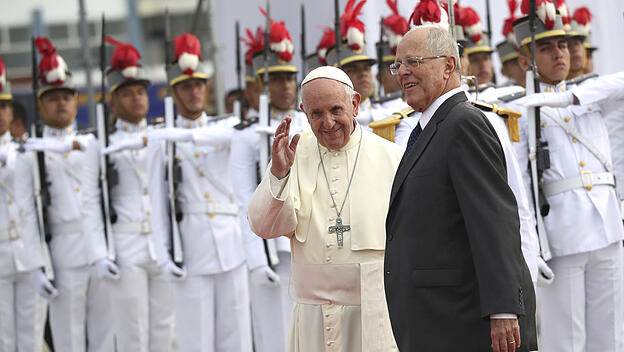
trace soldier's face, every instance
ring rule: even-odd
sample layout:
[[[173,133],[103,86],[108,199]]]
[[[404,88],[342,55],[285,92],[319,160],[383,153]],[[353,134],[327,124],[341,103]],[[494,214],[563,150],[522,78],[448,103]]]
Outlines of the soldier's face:
[[[353,131],[355,122],[354,116],[357,116],[360,101],[359,94],[355,93],[352,99],[348,94],[343,83],[330,79],[319,78],[306,83],[302,89],[302,101],[301,108],[306,114],[310,125],[319,143],[328,149],[337,150],[345,146],[348,142]]]
[[[10,125],[13,118],[13,109],[10,101],[6,100],[0,100],[0,135],[4,134],[8,130]]]
[[[388,68],[389,64],[384,64],[382,67],[382,72],[380,73],[381,77],[381,82],[384,89],[384,94],[390,94],[399,91],[401,91],[401,87],[398,82],[396,77],[391,74]]]
[[[181,115],[188,118],[195,118],[200,116],[206,105],[206,81],[199,79],[189,79],[177,84],[173,88],[179,100],[179,104],[178,108]]]
[[[296,85],[295,73],[289,72],[276,72],[272,73],[269,73],[268,84],[268,88],[270,96],[271,104],[273,106],[280,110],[289,110],[294,106],[296,97]]]
[[[462,73],[461,71],[462,76],[469,76],[471,71],[470,64],[467,54],[464,52],[460,57],[461,69]]]
[[[472,73],[477,77],[479,85],[480,84],[493,82],[493,67],[491,59],[491,54],[489,53],[479,52],[481,53],[475,53],[468,56]]]
[[[518,59],[512,59],[514,60],[509,60],[503,63],[502,72],[504,75],[513,80],[520,85],[524,85],[523,83],[525,79],[524,76],[525,74],[518,62]]]
[[[355,92],[358,92],[363,99],[371,97],[373,95],[374,91],[373,77],[371,68],[373,63],[365,61],[360,61],[343,65],[342,69],[349,77],[353,83]]]
[[[547,38],[536,41],[536,50],[535,59],[540,72],[551,81],[558,82],[565,79],[568,74],[570,66],[570,58],[567,41],[564,37],[555,37],[551,38]]]
[[[568,38],[568,49],[570,57],[570,71],[577,71],[582,70],[585,62],[585,49],[581,40],[578,37]]]
[[[113,94],[112,107],[116,114],[122,119],[132,123],[139,123],[147,114],[149,106],[149,102],[146,87],[142,84],[130,84],[118,88]]]
[[[64,128],[70,125],[76,116],[77,110],[77,105],[75,93],[67,90],[61,90],[57,89],[44,93],[40,98],[41,106],[45,124],[57,128]]]
[[[251,82],[247,81],[244,92],[245,98],[249,103],[250,107],[251,107],[256,110],[259,110],[259,101],[260,85],[257,81]]]

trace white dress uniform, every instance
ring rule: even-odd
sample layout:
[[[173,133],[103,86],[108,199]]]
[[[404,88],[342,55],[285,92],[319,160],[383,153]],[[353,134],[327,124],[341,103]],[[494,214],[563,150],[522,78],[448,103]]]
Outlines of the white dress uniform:
[[[75,150],[65,153],[45,152],[45,165],[49,183],[50,205],[47,209],[48,223],[52,237],[49,245],[56,277],[54,283],[59,292],[58,296],[49,301],[50,315],[49,319],[55,350],[72,352],[95,351],[114,351],[113,339],[112,316],[110,306],[109,285],[98,277],[94,263],[106,257],[106,246],[103,228],[99,183],[99,145],[93,135],[85,135],[77,136],[71,127],[60,129],[44,126],[44,138],[57,139],[61,142],[76,140],[81,144],[81,150]]]
[[[184,216],[179,224],[184,254],[184,263],[188,276],[183,280],[172,281],[177,333],[180,350],[185,352],[202,351],[248,352],[252,350],[249,299],[248,277],[238,215],[229,165],[231,140],[237,118],[233,117],[217,120],[203,114],[194,121],[178,115],[175,126],[194,130],[194,134],[204,131],[220,138],[206,138],[205,143],[187,142],[176,142],[176,154],[182,169],[182,181],[178,187],[178,205]]]
[[[360,102],[358,114],[356,117],[356,119],[363,128],[368,131],[373,131],[369,126],[370,122],[378,121],[388,117],[398,109],[388,109],[384,108],[381,104],[373,102],[369,97]]]
[[[543,138],[549,143],[551,166],[544,173],[544,190],[550,205],[550,212],[544,219],[550,247],[553,257],[549,264],[555,275],[553,283],[545,287],[538,287],[538,302],[541,315],[541,348],[545,351],[622,351],[623,334],[622,275],[622,240],[624,236],[615,189],[611,186],[601,183],[610,178],[607,164],[611,164],[611,155],[607,130],[603,121],[604,107],[599,104],[588,104],[580,106],[569,106],[565,108],[541,108],[541,129]],[[527,119],[520,119],[520,143],[515,144],[520,165],[528,165]],[[601,154],[600,158],[578,139],[565,131],[577,131]],[[566,91],[565,81],[556,86],[541,84],[540,92]],[[530,184],[528,167],[523,174],[528,188]],[[516,106],[511,101],[510,108],[524,113],[526,109]]]
[[[268,261],[265,252],[263,240],[251,232],[246,215],[249,201],[259,182],[259,146],[263,141],[262,135],[257,132],[258,122],[245,128],[235,130],[232,145],[232,156],[231,160],[232,178],[235,185],[235,193],[239,211],[247,259],[248,267],[251,273],[250,287],[252,314],[252,326],[255,348],[257,352],[284,351],[286,342],[291,311],[294,301],[291,290],[291,266],[290,243],[287,238],[276,239],[276,243],[280,264],[274,269],[280,279],[279,285],[271,284],[266,277],[260,275],[263,268],[268,268]],[[270,120],[270,126],[276,128],[285,116],[292,116],[292,121],[290,129],[291,134],[310,130],[306,115],[301,112],[293,110],[289,112],[273,113]],[[250,118],[258,116],[254,109],[247,114]]]
[[[111,203],[117,216],[117,221],[113,225],[114,240],[120,272],[120,279],[110,283],[117,351],[172,351],[174,322],[171,289],[169,279],[161,268],[170,261],[167,250],[169,239],[169,219],[167,211],[167,187],[165,181],[165,158],[162,142],[150,142],[146,147],[134,150],[124,150],[109,155],[109,159],[118,174],[119,183],[111,188]],[[140,138],[146,131],[147,125],[145,119],[136,125],[117,118],[115,132],[110,135],[111,145],[127,139]]]
[[[27,154],[20,154],[17,150],[17,144],[13,143],[8,131],[0,136],[0,351],[41,351],[45,318],[46,302],[36,291],[30,280],[30,272],[43,266],[39,233],[36,222],[36,215],[33,199],[33,171],[25,160]]]

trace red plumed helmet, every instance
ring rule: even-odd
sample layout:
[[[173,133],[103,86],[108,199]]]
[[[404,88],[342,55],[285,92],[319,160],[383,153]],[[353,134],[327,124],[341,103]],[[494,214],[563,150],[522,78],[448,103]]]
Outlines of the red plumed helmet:
[[[1,57],[0,58],[0,92],[2,92],[3,91],[7,81],[6,72],[6,68],[4,63]]]
[[[508,8],[509,6],[510,15],[504,22],[502,35],[506,37],[507,41],[511,43],[515,43],[515,37],[513,29],[513,22],[518,18],[515,16],[515,12],[518,7],[518,2],[515,0],[507,0]]]
[[[557,11],[558,9],[560,16],[561,14],[562,21],[564,25],[569,25],[571,22],[571,15],[568,7],[564,0],[557,0]]]
[[[175,38],[174,37],[175,53],[175,57],[182,72],[187,75],[192,75],[197,69],[201,56],[201,46],[197,37],[185,31],[183,34]]]
[[[247,38],[243,37],[240,38],[243,43],[247,45],[247,49],[245,53],[245,59],[246,65],[251,66],[253,59],[253,55],[258,52],[263,50],[264,46],[264,30],[259,26],[256,30],[256,35],[253,34],[250,29],[246,29]]]
[[[575,10],[573,16],[574,21],[578,24],[578,28],[579,34],[588,36],[591,28],[591,21],[592,15],[590,11],[587,7],[580,7]]]
[[[270,49],[278,54],[279,59],[286,62],[290,62],[293,58],[294,50],[291,37],[283,21],[277,22],[270,19],[270,26],[269,41]],[[261,13],[265,16],[267,15],[265,11],[260,7]]]
[[[481,41],[483,34],[483,26],[480,17],[474,9],[470,7],[464,7],[462,10],[462,14],[461,16],[462,20],[462,24],[464,31],[471,38],[472,42],[477,43]]]
[[[550,30],[554,28],[556,16],[556,10],[552,0],[536,0],[536,12],[538,17],[544,24],[546,29]],[[521,6],[521,11],[525,14],[529,14],[530,10],[530,0],[523,0]]]
[[[454,20],[456,25],[461,25],[462,21],[461,17],[462,9],[459,5],[457,1],[458,0],[454,0],[453,2]],[[450,22],[450,17],[448,9],[448,3],[444,1],[441,2],[442,9],[446,11],[447,15],[448,17],[449,15],[449,24]]]
[[[66,63],[62,57],[56,53],[56,48],[51,43],[48,38],[41,37],[37,37],[35,43],[41,56],[38,66],[38,72],[41,82],[46,85],[62,85],[67,78],[68,68]]]
[[[344,12],[340,18],[340,25],[341,39],[347,39],[347,44],[352,51],[357,51],[363,48],[364,42],[365,24],[357,18],[361,13],[362,8],[366,2],[366,0],[362,0],[356,6],[356,0],[348,0]]]
[[[384,31],[388,39],[390,49],[393,54],[396,54],[396,48],[399,42],[402,37],[409,29],[409,25],[407,21],[404,17],[399,14],[398,9],[398,0],[386,0],[387,4],[391,9],[393,13],[392,15],[388,16],[383,19]]]
[[[120,71],[123,77],[127,79],[134,79],[137,77],[139,70],[139,61],[141,57],[137,49],[131,44],[121,42],[110,37],[106,37],[105,41],[115,46],[111,60],[111,67],[115,70]]]
[[[416,26],[420,25],[429,24],[444,24],[448,25],[448,21],[449,23],[447,12],[442,9],[438,4],[436,0],[421,0],[415,7],[413,12],[409,18],[408,23],[411,23]]]
[[[333,28],[326,26],[321,28],[323,28],[323,35],[317,46],[318,57],[319,61],[323,66],[327,66],[326,54],[327,56],[327,50],[335,44],[335,32]]]

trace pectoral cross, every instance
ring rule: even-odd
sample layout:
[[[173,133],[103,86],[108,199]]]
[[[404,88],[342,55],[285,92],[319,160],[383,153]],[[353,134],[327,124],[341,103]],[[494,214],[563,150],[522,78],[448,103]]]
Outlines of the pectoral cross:
[[[337,235],[337,239],[338,247],[341,248],[343,247],[343,234],[345,231],[349,231],[351,230],[350,225],[344,225],[342,224],[342,220],[340,217],[336,218],[336,225],[334,226],[330,226],[328,230],[329,230],[329,233],[336,233]]]

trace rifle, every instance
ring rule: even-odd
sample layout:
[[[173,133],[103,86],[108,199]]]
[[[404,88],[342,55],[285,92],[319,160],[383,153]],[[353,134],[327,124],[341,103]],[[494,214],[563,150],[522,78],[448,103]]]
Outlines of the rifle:
[[[550,167],[550,160],[547,142],[541,139],[540,112],[539,106],[527,109],[528,131],[529,157],[529,167],[531,175],[531,189],[533,197],[540,251],[542,257],[546,262],[552,258],[549,246],[543,217],[547,215],[549,211],[549,204],[542,190],[543,182],[543,172]],[[535,56],[536,9],[536,0],[530,0],[529,24],[531,35],[531,56],[532,62],[526,74],[526,90],[527,94],[534,94],[539,92],[539,79]]]
[[[50,252],[47,242],[51,235],[48,231],[50,230],[47,219],[47,208],[50,204],[49,184],[46,178],[46,173],[44,152],[38,151],[34,159],[33,170],[34,197],[37,214],[37,219],[44,265],[43,270],[48,280],[53,283],[55,277],[52,265]],[[44,123],[42,118],[39,114],[38,96],[37,95],[39,84],[37,70],[37,56],[36,49],[35,38],[34,35],[31,39],[32,73],[32,83],[34,103],[34,116],[30,128],[30,135],[42,139]]]
[[[177,197],[177,188],[182,179],[182,170],[176,157],[176,149],[175,142],[171,141],[166,141],[167,168],[167,173],[168,193],[170,216],[170,228],[171,254],[174,264],[180,268],[183,268],[183,251],[180,231],[179,230],[179,223],[182,219],[183,213],[177,209],[176,199]],[[165,115],[165,125],[168,129],[174,127],[174,117],[173,98],[169,89],[168,94],[164,99]],[[170,47],[171,43],[170,38],[170,26],[168,9],[165,9],[165,64],[167,72],[171,61],[170,54],[171,52]]]
[[[340,19],[339,0],[334,0],[334,8],[335,20],[334,24],[335,38],[335,47],[337,58],[337,66],[338,68],[342,68],[340,53],[341,52],[341,48],[342,40],[341,42],[340,23]]]
[[[305,10],[303,2],[301,5],[301,49],[302,71],[302,82],[305,77],[307,73],[306,56],[306,47],[305,24]]]
[[[118,176],[117,172],[112,166],[107,155],[100,155],[100,177],[101,199],[101,204],[104,223],[104,230],[107,246],[107,255],[108,259],[114,262],[116,259],[116,254],[112,224],[116,222],[117,216],[110,200],[110,189],[118,183]],[[101,95],[100,100],[96,106],[96,110],[97,136],[101,150],[105,148],[109,145],[108,117],[105,98],[106,94],[105,78],[106,56],[106,48],[105,40],[106,36],[105,25],[105,15],[102,14],[100,57],[101,85]]]
[[[236,38],[235,39],[236,46],[236,69],[237,77],[238,99],[234,103],[234,114],[239,116],[241,123],[245,118],[243,108],[243,100],[244,102],[242,87],[241,75],[242,75],[241,59],[240,44],[239,23],[240,22],[236,21],[235,28],[235,32]]]
[[[379,86],[377,90],[377,99],[382,97],[381,91],[383,87],[383,76],[382,78],[383,72],[383,30],[383,15],[380,20],[379,40],[377,50],[377,54],[378,76],[378,80]]]
[[[270,1],[266,0],[266,17],[263,54],[264,63],[263,84],[263,89],[259,97],[259,125],[268,127],[270,123],[269,115],[270,113],[270,103],[268,86],[269,74],[269,68],[268,68],[270,48]],[[260,175],[265,175],[266,169],[269,162],[270,143],[271,142],[269,133],[262,136],[265,140],[260,142],[260,150],[259,161]],[[279,263],[279,259],[276,245],[274,239],[263,239],[264,247],[268,262],[270,267],[274,269]]]

